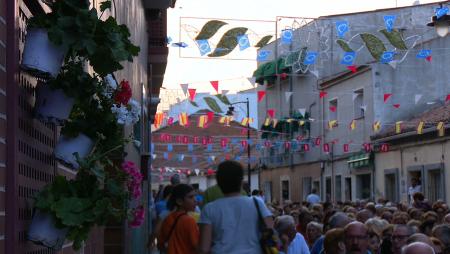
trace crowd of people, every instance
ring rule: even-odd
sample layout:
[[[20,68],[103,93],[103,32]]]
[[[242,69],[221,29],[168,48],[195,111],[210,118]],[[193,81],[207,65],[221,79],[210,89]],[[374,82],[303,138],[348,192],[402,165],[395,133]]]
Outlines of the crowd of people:
[[[381,199],[376,202],[362,201],[353,202],[323,203],[314,189],[304,203],[283,202],[282,206],[276,203],[265,203],[261,191],[255,190],[249,195],[242,191],[243,167],[236,161],[225,161],[218,165],[216,175],[217,185],[209,188],[203,193],[198,193],[192,186],[180,183],[179,178],[173,178],[172,183],[161,190],[156,205],[157,217],[154,224],[154,232],[149,240],[149,248],[156,248],[162,253],[174,254],[209,253],[258,254],[262,253],[315,254],[450,254],[450,212],[446,202],[440,201],[430,204],[418,190],[411,194],[412,198],[410,203],[395,203]]]

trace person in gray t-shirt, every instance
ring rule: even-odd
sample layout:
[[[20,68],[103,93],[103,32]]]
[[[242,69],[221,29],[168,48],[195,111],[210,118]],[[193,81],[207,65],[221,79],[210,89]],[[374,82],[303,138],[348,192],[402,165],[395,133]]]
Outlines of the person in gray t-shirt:
[[[203,209],[198,223],[200,224],[200,236],[199,253],[206,253],[261,254],[262,252],[259,241],[260,237],[260,223],[256,206],[253,198],[249,197],[241,196],[240,192],[243,178],[243,171],[242,167],[238,162],[232,161],[226,161],[219,164],[216,176],[218,184],[225,196],[225,197],[207,204]],[[255,199],[258,203],[261,214],[266,224],[269,228],[273,228],[273,222],[272,215],[263,202],[259,199]]]

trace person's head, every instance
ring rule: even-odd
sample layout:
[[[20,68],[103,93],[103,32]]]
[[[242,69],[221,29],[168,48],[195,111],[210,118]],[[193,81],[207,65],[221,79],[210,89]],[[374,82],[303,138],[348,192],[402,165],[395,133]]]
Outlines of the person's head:
[[[378,235],[381,236],[383,231],[389,224],[387,221],[381,219],[375,218],[371,218],[366,221],[365,224],[369,230],[374,232]]]
[[[260,193],[258,189],[255,189],[253,190],[251,195],[254,196],[259,196],[259,192]]]
[[[314,188],[312,188],[311,193],[316,194],[317,194],[317,190]]]
[[[180,184],[181,181],[180,176],[179,174],[174,174],[170,179],[171,184],[174,185]]]
[[[432,234],[432,230],[434,226],[436,221],[434,220],[427,220],[423,222],[422,223],[419,228],[422,233],[426,235],[431,236]]]
[[[163,190],[163,199],[168,200],[172,192],[174,186],[172,185],[167,185]]]
[[[438,221],[438,214],[433,211],[429,211],[425,212],[422,216],[422,221],[432,220],[434,221]]]
[[[313,221],[313,222],[308,223],[307,228],[307,238],[309,243],[312,244],[322,235],[323,225],[319,223]]]
[[[424,194],[421,193],[421,192],[417,192],[413,194],[413,198],[415,202],[423,202],[425,198]]]
[[[407,243],[407,239],[414,233],[412,228],[406,225],[402,224],[398,224],[394,226],[394,227],[391,239],[392,241],[392,252],[395,254],[400,254],[401,252],[402,247],[404,247]]]
[[[420,209],[413,208],[407,213],[410,215],[411,219],[417,220],[421,220],[421,216],[423,215],[423,211]]]
[[[385,211],[381,214],[381,218],[385,220],[390,223],[392,221],[393,215],[390,211]]]
[[[328,222],[329,228],[329,229],[338,228],[343,228],[352,221],[346,214],[341,212],[338,212],[329,218],[329,224]]]
[[[299,210],[298,217],[299,228],[300,228],[302,234],[306,234],[307,226],[311,221],[314,221],[314,218],[308,209],[303,208]]]
[[[412,235],[407,239],[407,244],[410,244],[414,242],[422,242],[427,244],[431,246],[432,246],[433,243],[432,242],[428,236],[424,234],[420,233],[416,233]]]
[[[196,206],[196,203],[195,192],[192,186],[185,184],[179,184],[173,187],[173,189],[167,204],[167,207],[171,210],[177,209],[178,210],[190,211],[194,211]]]
[[[350,223],[344,227],[346,249],[348,254],[366,254],[368,247],[368,231],[366,226],[362,223],[358,221],[355,221]]]
[[[278,233],[279,235],[283,235],[283,234],[288,236],[290,241],[291,241],[295,238],[296,232],[295,226],[295,222],[293,217],[289,215],[283,215],[278,217],[277,217],[274,222],[274,228]]]
[[[431,240],[433,244],[432,246],[436,254],[443,254],[445,249],[445,247],[442,242],[438,239],[434,237],[430,237],[430,241]]]
[[[418,185],[418,179],[414,177],[412,178],[411,179],[411,185],[414,187]]]
[[[323,246],[324,246],[324,250],[325,254],[346,254],[346,249],[344,239],[345,239],[344,230],[341,228],[336,228],[328,231],[325,235]]]
[[[450,225],[445,224],[441,224],[434,227],[432,231],[432,236],[437,238],[443,243],[446,248],[446,250],[450,250]]]
[[[381,238],[379,234],[378,234],[374,231],[369,229],[368,234],[368,248],[371,252],[372,253],[377,254],[375,253],[379,253],[378,251],[381,245]]]
[[[362,223],[364,223],[369,219],[373,217],[373,213],[370,210],[366,209],[362,209],[364,210],[359,211],[356,216],[357,220]]]
[[[221,162],[218,166],[218,168],[216,173],[216,177],[217,183],[220,188],[224,194],[237,193],[241,192],[243,177],[243,170],[242,165],[238,162],[229,160],[225,160],[227,161]]]
[[[421,242],[414,242],[416,243],[412,243],[406,246],[402,249],[401,254],[435,254],[435,253],[432,247],[429,245],[425,243]]]
[[[394,224],[402,224],[406,225],[410,219],[408,213],[404,212],[396,212],[393,216],[393,218],[391,223]]]

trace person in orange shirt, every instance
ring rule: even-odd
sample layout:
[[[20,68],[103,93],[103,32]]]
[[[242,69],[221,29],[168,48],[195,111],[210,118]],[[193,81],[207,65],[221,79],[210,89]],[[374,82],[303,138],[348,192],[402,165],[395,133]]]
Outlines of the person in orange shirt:
[[[169,254],[195,254],[199,240],[199,230],[194,218],[188,215],[188,212],[191,212],[195,210],[196,204],[195,191],[190,185],[184,184],[178,184],[173,188],[172,193],[167,205],[172,212],[169,214],[163,222],[161,231],[158,237],[158,248],[161,252]]]

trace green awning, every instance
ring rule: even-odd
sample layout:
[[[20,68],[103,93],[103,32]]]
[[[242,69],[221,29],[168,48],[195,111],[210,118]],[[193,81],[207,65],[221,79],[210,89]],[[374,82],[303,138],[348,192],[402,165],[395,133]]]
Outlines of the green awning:
[[[288,72],[289,71],[289,67],[285,65],[285,60],[282,58],[277,58],[279,59],[275,61],[275,60],[262,64],[254,71],[253,76],[256,80],[256,83],[261,84],[263,84],[265,80],[266,81],[273,84],[275,82],[276,78],[276,74],[280,74],[284,72]]]
[[[354,155],[356,156],[351,156],[347,162],[351,168],[356,168],[365,167],[369,166],[371,162],[370,159],[370,153],[363,153],[365,154]]]

